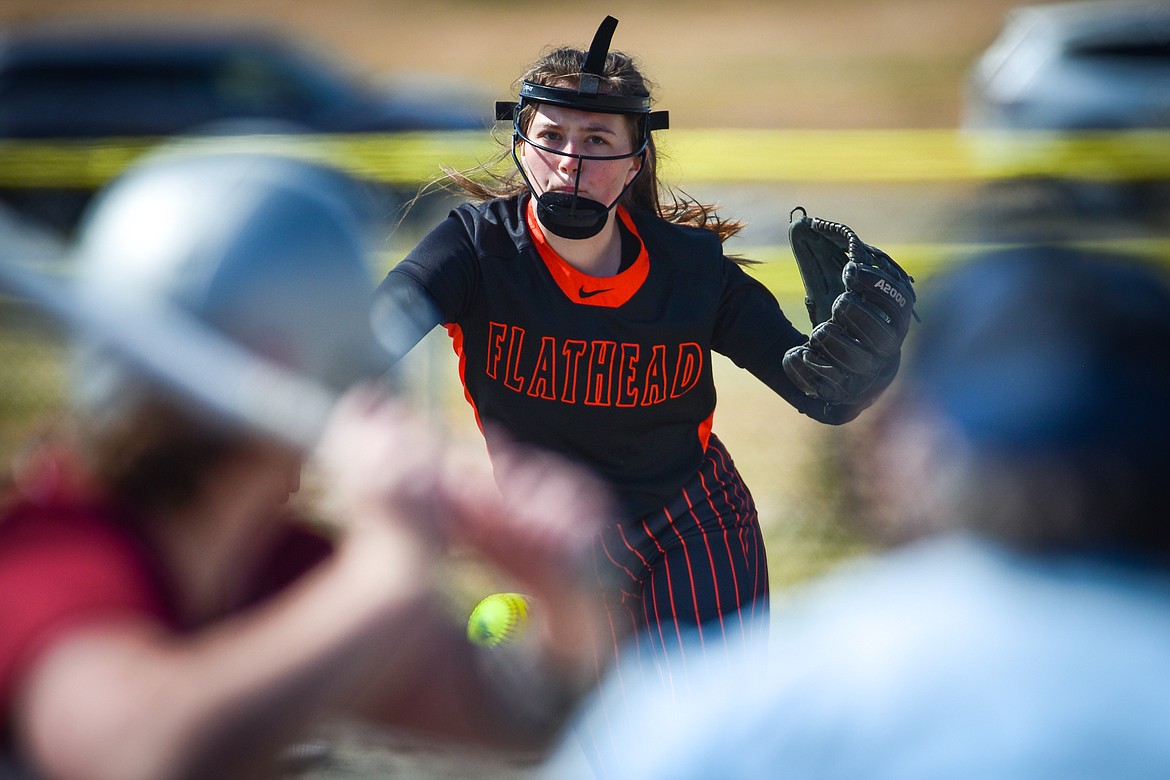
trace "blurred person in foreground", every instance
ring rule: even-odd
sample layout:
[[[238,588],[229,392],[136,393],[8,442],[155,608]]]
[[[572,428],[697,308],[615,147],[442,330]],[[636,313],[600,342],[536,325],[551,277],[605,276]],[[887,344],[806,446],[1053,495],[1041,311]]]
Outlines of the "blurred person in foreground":
[[[435,735],[526,749],[538,747],[557,729],[558,714],[594,673],[577,670],[589,651],[589,606],[596,598],[573,578],[605,511],[603,493],[557,461],[513,449],[497,454],[499,486],[444,447],[436,433],[374,382],[389,365],[376,351],[359,295],[372,293],[369,266],[343,176],[314,164],[262,154],[223,154],[161,156],[128,173],[104,193],[83,229],[77,260],[76,303],[120,312],[128,331],[80,333],[69,437],[26,456],[16,469],[0,518],[0,775],[63,778],[261,777],[278,771],[277,755],[323,716],[348,713]],[[507,662],[477,658],[442,591],[442,555],[447,544],[466,545],[511,575],[548,608],[534,644]],[[263,383],[274,371],[341,399],[315,420],[311,399],[282,397],[287,385]],[[297,519],[289,503],[307,458],[317,495],[311,516]],[[242,379],[223,371],[240,358],[253,369]],[[509,700],[496,667],[524,697]]]
[[[671,702],[648,680],[604,689],[608,707],[588,707],[581,717],[584,729],[603,714],[610,722],[612,777],[647,778],[1043,778],[1170,777],[1170,490],[1170,293],[1163,270],[1128,259],[1036,245],[985,256],[924,284],[928,304],[899,379],[857,449],[859,495],[887,513],[885,530],[896,535],[891,549],[863,558],[791,595],[775,612],[772,647],[756,646],[740,654],[709,655],[706,676],[693,676],[688,700]],[[571,742],[551,761],[549,778],[590,777]]]

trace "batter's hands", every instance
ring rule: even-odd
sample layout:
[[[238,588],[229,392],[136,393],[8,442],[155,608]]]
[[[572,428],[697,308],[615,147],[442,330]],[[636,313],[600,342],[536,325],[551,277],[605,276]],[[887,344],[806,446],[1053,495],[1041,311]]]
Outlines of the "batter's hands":
[[[568,665],[577,666],[601,653],[595,641],[601,634],[600,586],[593,564],[594,547],[603,527],[612,523],[613,507],[607,486],[586,471],[553,454],[516,444],[499,431],[487,431],[493,445],[490,463],[481,447],[462,449],[406,405],[374,387],[358,387],[345,394],[335,408],[313,457],[320,474],[323,505],[347,536],[376,546],[399,565],[414,571],[437,570],[440,556],[452,545],[464,549],[508,575],[539,604],[545,649]]]
[[[345,393],[335,406],[313,455],[312,463],[318,471],[322,502],[330,517],[345,530],[352,530],[363,523],[384,522],[391,514],[396,521],[413,527],[416,532],[436,537],[442,535],[432,521],[436,509],[435,494],[441,482],[442,440],[435,428],[402,402],[374,385],[359,385]]]
[[[459,464],[455,458],[448,462],[449,494],[459,510],[458,536],[510,575],[539,586],[550,586],[591,573],[593,547],[603,525],[611,518],[613,509],[608,489],[585,469],[574,466],[559,456],[512,442],[503,432],[489,429],[494,473]]]
[[[313,454],[326,506],[344,527],[392,514],[439,542],[455,542],[475,549],[507,573],[536,585],[564,580],[568,572],[586,568],[597,533],[610,516],[611,506],[608,489],[590,474],[559,457],[513,443],[500,432],[491,432],[493,457],[490,465],[481,448],[461,448],[449,441],[442,431],[404,404],[374,386],[350,389],[339,401]]]
[[[515,443],[502,432],[488,426],[485,431],[492,444],[494,475],[449,461],[449,495],[456,509],[452,530],[459,541],[511,577],[534,601],[533,620],[539,640],[548,658],[557,664],[557,674],[567,681],[585,669],[587,676],[570,685],[577,687],[592,683],[597,666],[606,664],[612,649],[612,635],[607,626],[601,590],[605,585],[595,568],[595,550],[603,527],[613,524],[614,506],[609,489],[589,472],[556,455]]]

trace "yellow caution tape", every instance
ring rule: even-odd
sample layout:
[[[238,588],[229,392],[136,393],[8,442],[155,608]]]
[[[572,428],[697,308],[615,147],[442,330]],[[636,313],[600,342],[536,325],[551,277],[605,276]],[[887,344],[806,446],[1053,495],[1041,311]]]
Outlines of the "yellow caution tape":
[[[942,268],[980,253],[1010,248],[1012,244],[965,243],[943,244],[894,244],[881,246],[910,274],[920,281]],[[791,249],[785,246],[762,246],[735,250],[736,254],[759,262],[746,270],[778,296],[791,298],[804,295],[804,288]],[[1170,266],[1170,238],[1126,238],[1095,241],[1071,241],[1066,244],[1074,248],[1131,255]]]
[[[1170,179],[1170,131],[1132,131],[1108,133],[966,132],[951,130],[860,130],[832,131],[711,130],[707,131],[681,131],[662,142],[677,163],[680,181],[764,182],[776,181],[819,182],[881,182],[956,181],[1028,176],[1045,176],[1107,180]]]
[[[1028,176],[1049,176],[1098,180],[1170,180],[1170,132],[1147,130],[1103,133],[971,132],[942,129],[910,130],[804,130],[696,129],[668,131],[658,138],[665,155],[664,176],[685,186],[700,182],[745,183],[776,182],[900,182],[957,181]],[[49,141],[0,140],[0,186],[12,188],[99,187],[144,153],[161,147],[175,149],[204,148],[275,151],[329,162],[366,179],[395,184],[416,185],[439,177],[443,165],[462,170],[493,162],[501,150],[499,143],[483,130],[383,134],[221,137],[180,139],[136,138]]]

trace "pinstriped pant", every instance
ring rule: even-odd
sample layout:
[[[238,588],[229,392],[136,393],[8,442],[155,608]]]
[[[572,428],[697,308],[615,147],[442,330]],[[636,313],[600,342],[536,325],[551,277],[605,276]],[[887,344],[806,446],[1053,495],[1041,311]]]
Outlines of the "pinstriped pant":
[[[629,654],[633,647],[642,666],[652,663],[663,676],[671,680],[686,669],[670,668],[688,664],[688,657],[713,643],[736,644],[757,631],[766,631],[769,601],[768,572],[763,540],[754,501],[722,443],[712,434],[701,468],[664,508],[622,524],[603,540],[601,566],[616,569],[609,609],[616,636],[622,636],[623,652]]]

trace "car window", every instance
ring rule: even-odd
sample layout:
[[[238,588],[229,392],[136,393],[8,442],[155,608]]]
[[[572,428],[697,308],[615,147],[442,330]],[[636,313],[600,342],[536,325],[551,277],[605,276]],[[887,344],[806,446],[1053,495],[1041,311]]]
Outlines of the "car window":
[[[1139,63],[1147,61],[1151,64],[1161,63],[1170,67],[1170,39],[1164,42],[1148,41],[1110,43],[1093,43],[1078,45],[1072,48],[1072,53],[1080,57],[1134,62]]]

